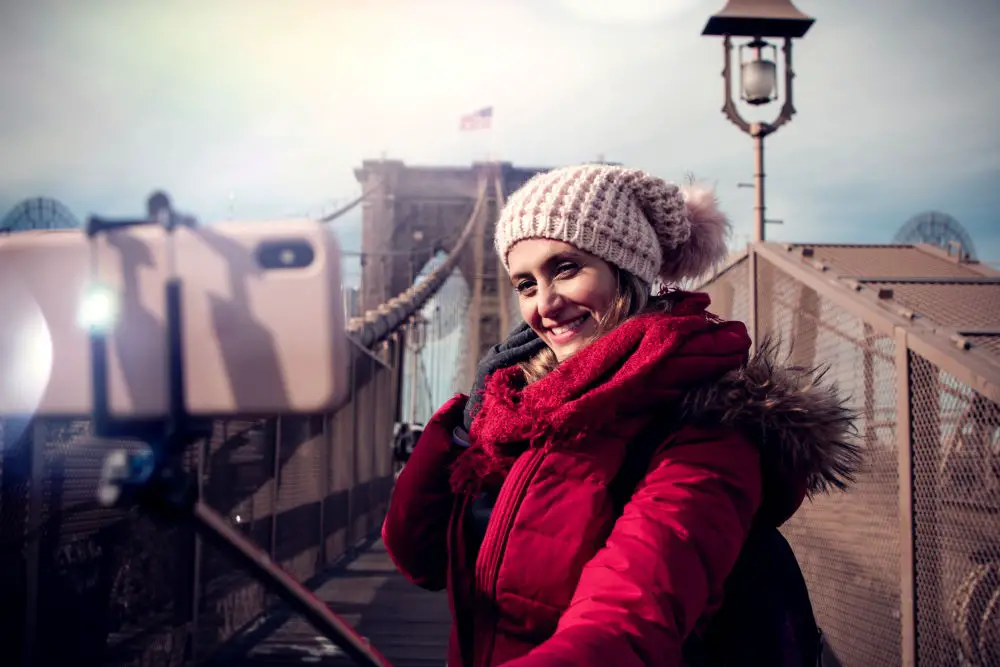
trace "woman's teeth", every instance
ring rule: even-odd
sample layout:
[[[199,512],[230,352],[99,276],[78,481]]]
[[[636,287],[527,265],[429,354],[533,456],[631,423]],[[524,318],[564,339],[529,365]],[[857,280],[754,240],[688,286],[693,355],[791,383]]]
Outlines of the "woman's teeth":
[[[551,328],[550,330],[552,334],[557,336],[578,330],[588,316],[584,315],[569,323],[556,327]]]

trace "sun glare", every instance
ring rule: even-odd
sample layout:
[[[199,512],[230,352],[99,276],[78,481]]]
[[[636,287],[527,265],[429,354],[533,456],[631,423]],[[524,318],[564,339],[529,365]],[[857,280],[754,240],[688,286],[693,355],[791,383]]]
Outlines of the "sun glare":
[[[697,0],[616,0],[612,3],[605,0],[557,0],[565,9],[579,18],[606,25],[619,24],[642,24],[659,22],[682,14],[702,4]]]
[[[41,402],[51,377],[53,362],[53,343],[48,325],[34,298],[26,290],[4,289],[0,311],[8,315],[0,323],[0,413],[13,409],[18,413],[33,414]]]

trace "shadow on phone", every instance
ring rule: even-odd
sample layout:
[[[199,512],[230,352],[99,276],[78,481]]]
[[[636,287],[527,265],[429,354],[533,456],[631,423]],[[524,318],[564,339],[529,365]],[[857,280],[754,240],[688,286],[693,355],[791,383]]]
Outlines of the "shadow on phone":
[[[253,255],[243,251],[242,247],[207,227],[202,227],[198,233],[207,246],[218,252],[226,263],[230,284],[231,299],[223,299],[213,295],[209,299],[213,330],[216,334],[232,393],[238,406],[288,405],[288,393],[274,339],[266,326],[253,316],[247,295],[247,281],[264,273],[253,260]],[[237,352],[249,349],[259,354],[250,362]],[[241,345],[227,345],[225,338],[237,334],[241,340]]]
[[[108,234],[106,238],[109,245],[118,250],[122,268],[122,290],[119,297],[120,318],[113,339],[113,344],[125,381],[125,390],[132,405],[144,405],[144,397],[164,395],[167,388],[150,388],[150,366],[160,366],[163,371],[153,377],[165,377],[167,359],[150,357],[150,349],[159,349],[159,345],[152,345],[151,341],[162,341],[166,334],[165,324],[147,310],[140,299],[139,270],[143,267],[155,267],[155,262],[149,246],[140,239],[128,234]]]
[[[288,405],[288,393],[274,339],[267,326],[253,315],[248,300],[248,281],[264,273],[239,245],[207,228],[200,228],[198,235],[205,245],[218,253],[226,266],[231,298],[208,297],[211,325],[215,340],[204,341],[208,345],[217,345],[237,411],[253,415],[261,405]],[[108,243],[117,250],[122,264],[122,288],[119,305],[120,317],[114,338],[114,346],[125,382],[125,389],[133,405],[144,405],[151,395],[161,398],[166,388],[149,388],[151,366],[159,365],[162,370],[154,376],[166,378],[166,358],[154,358],[150,351],[163,348],[158,344],[166,334],[164,322],[151,313],[142,302],[139,272],[143,267],[154,268],[156,263],[150,248],[142,239],[128,234],[109,234]],[[248,349],[255,355],[251,360],[246,357]],[[238,415],[217,415],[223,417]]]

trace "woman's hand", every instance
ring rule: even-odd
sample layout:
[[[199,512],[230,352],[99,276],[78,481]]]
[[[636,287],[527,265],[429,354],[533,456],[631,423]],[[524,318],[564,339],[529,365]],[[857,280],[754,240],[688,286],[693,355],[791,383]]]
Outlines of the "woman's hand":
[[[471,423],[481,407],[482,393],[487,379],[494,371],[514,365],[531,357],[544,347],[544,343],[527,323],[522,323],[512,330],[505,341],[492,347],[478,364],[475,382],[469,393],[469,398],[464,411],[464,427],[467,433],[471,427]]]

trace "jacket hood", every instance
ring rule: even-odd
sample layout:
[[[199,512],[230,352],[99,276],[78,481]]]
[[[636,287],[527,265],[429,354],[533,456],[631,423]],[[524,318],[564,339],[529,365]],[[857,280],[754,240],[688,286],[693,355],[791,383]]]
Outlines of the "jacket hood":
[[[471,447],[454,464],[451,480],[454,491],[474,492],[482,488],[497,489],[516,457],[528,447],[558,448],[581,447],[591,437],[621,441],[622,449],[654,419],[671,415],[680,424],[728,425],[742,432],[759,446],[764,483],[764,513],[779,524],[795,511],[806,495],[847,485],[861,460],[853,431],[853,415],[833,385],[823,384],[823,371],[784,364],[778,359],[778,344],[766,341],[753,356],[749,356],[750,340],[743,323],[721,321],[707,311],[707,294],[674,293],[670,312],[635,316],[573,356],[540,381],[525,387],[519,367],[497,370],[485,384],[482,407],[470,430]]]
[[[835,489],[844,490],[852,482],[863,461],[855,424],[856,416],[834,384],[824,382],[828,367],[809,368],[788,363],[780,355],[780,340],[769,338],[763,340],[745,365],[689,392],[682,399],[679,414],[681,422],[728,425],[740,430],[759,447],[764,478],[764,511],[773,523],[780,525],[796,511],[804,498]]]

